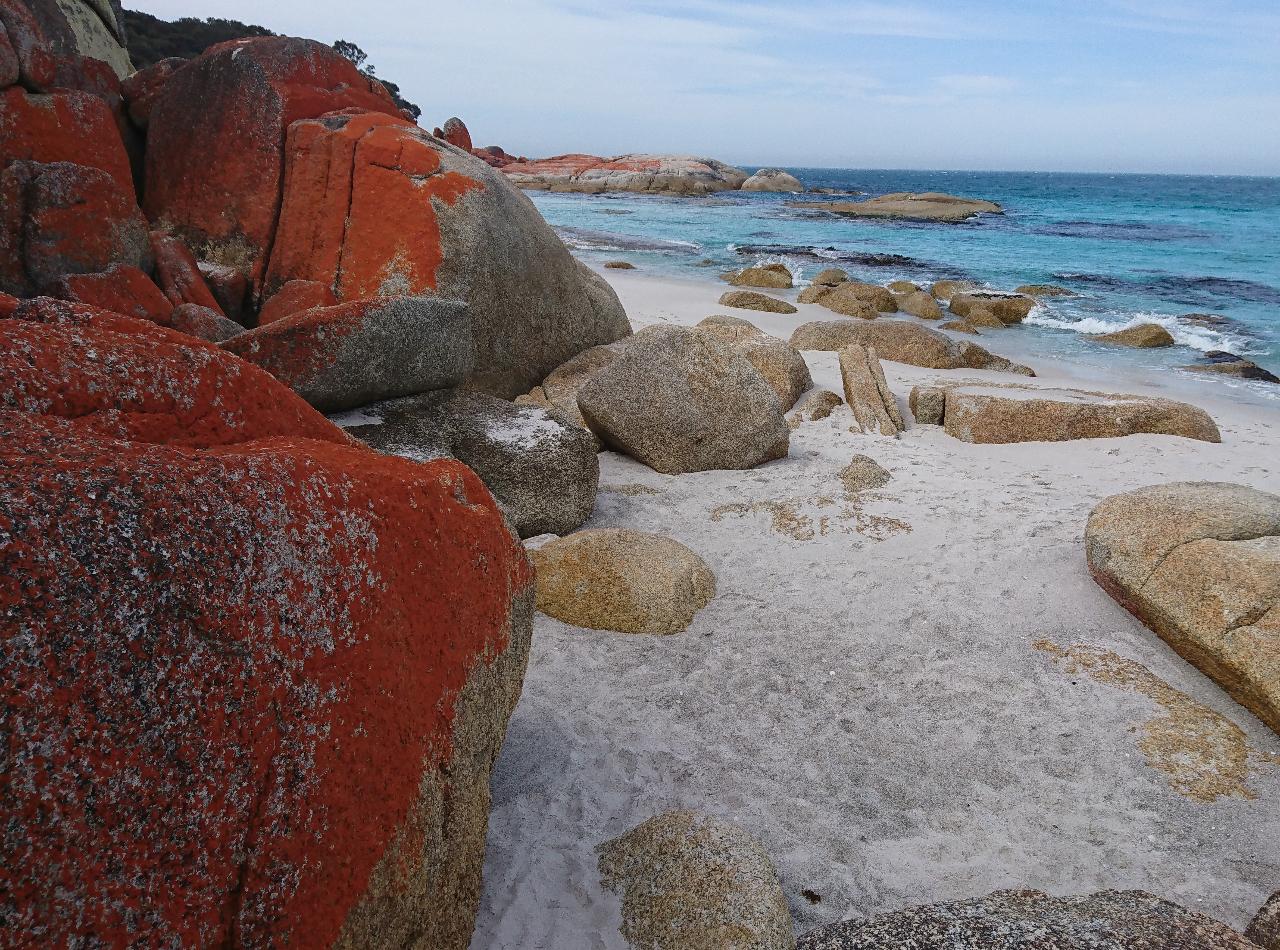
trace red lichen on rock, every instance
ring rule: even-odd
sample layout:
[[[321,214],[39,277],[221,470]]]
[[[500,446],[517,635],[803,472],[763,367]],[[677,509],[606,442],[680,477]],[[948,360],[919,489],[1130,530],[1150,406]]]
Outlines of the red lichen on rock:
[[[179,238],[160,231],[151,231],[150,238],[155,259],[156,279],[166,296],[175,307],[187,303],[195,304],[222,313],[221,307],[204,281],[194,256],[184,242]]]
[[[0,411],[0,642],[6,674],[0,681],[0,730],[10,739],[0,803],[8,823],[2,846],[9,905],[6,930],[19,945],[331,946],[369,887],[371,873],[410,818],[426,773],[448,766],[455,699],[475,669],[506,648],[513,598],[524,596],[532,578],[522,551],[507,532],[494,501],[471,471],[451,461],[422,464],[333,443],[286,438],[198,451],[86,436],[68,421]]]
[[[303,387],[307,381],[333,365],[346,337],[359,332],[372,312],[382,305],[378,300],[358,300],[335,306],[297,313],[254,329],[225,342],[224,349],[246,359],[295,389]]]
[[[285,284],[264,303],[258,318],[259,326],[271,323],[301,312],[336,305],[338,302],[329,286],[316,281],[302,280],[291,280]]]
[[[471,153],[473,147],[472,140],[468,128],[461,119],[454,117],[446,121],[443,127],[441,137],[450,144]]]
[[[147,132],[145,209],[155,225],[182,236],[199,258],[235,267],[257,282],[273,239],[283,180],[285,135],[292,122],[351,107],[398,117],[398,109],[382,85],[361,75],[354,65],[323,43],[283,37],[263,37],[218,44],[170,76],[153,103]]]
[[[171,317],[174,306],[147,274],[135,267],[127,265],[114,265],[103,273],[74,275],[61,278],[57,285],[57,295],[64,299],[153,322],[162,326],[172,326]]]
[[[0,292],[0,319],[5,319],[10,317],[14,314],[21,303],[19,299],[11,295]]]
[[[43,90],[52,86],[57,76],[58,62],[39,23],[22,0],[0,0],[0,23],[4,28],[5,34],[18,62],[20,80],[31,89]]]
[[[56,290],[58,281],[67,275],[102,273],[118,262],[145,270],[151,267],[151,251],[144,220],[129,189],[127,193],[111,175],[97,168],[64,162],[45,164],[25,161],[13,163],[0,174],[0,289],[23,296]]]
[[[20,75],[20,66],[17,54],[8,38],[7,31],[0,21],[0,89],[18,83]]]
[[[206,447],[277,436],[297,436],[346,444],[348,437],[278,380],[216,346],[154,324],[82,305],[38,297],[19,306],[13,319],[0,320],[0,408],[66,418],[83,432],[140,442]]]
[[[128,116],[139,129],[146,129],[149,123],[151,111],[158,96],[174,73],[188,63],[187,59],[176,57],[169,57],[137,71],[122,82],[122,94],[127,107]]]
[[[43,163],[66,162],[101,169],[115,180],[122,194],[136,202],[131,167],[115,119],[106,101],[88,92],[64,91],[41,95],[29,93],[21,87],[14,86],[0,93],[0,162],[7,165],[15,161],[33,161]]]
[[[334,116],[296,123],[290,130],[288,148],[289,165],[277,239],[266,282],[269,291],[297,278],[330,286],[338,300],[434,292],[437,272],[444,255],[434,203],[453,205],[469,192],[483,188],[483,183],[457,172],[442,172],[438,142],[407,122],[375,114]]]

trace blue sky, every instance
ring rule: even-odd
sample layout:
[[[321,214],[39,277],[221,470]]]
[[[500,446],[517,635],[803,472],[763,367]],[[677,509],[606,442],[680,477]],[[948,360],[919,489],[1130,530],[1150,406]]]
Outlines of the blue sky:
[[[423,107],[428,127],[456,113],[468,123],[478,144],[501,144],[511,152],[537,156],[567,152],[673,151],[709,155],[736,163],[854,167],[1130,171],[1280,174],[1280,2],[1276,0],[1140,0],[889,2],[654,0],[606,3],[581,0],[527,0],[438,2],[294,0],[127,0],[125,5],[161,16],[225,16],[327,41],[342,37],[362,45],[379,71]]]

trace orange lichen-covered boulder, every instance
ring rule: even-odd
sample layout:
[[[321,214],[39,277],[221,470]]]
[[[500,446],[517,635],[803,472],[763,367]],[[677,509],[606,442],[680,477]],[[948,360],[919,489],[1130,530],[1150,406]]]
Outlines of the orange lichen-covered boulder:
[[[296,314],[238,335],[223,343],[226,349],[268,371],[321,411],[342,411],[378,401],[456,386],[465,381],[474,366],[471,321],[466,306],[458,302],[426,297],[390,297],[356,301]]]
[[[291,437],[197,449],[128,441],[85,432],[69,419],[0,410],[0,730],[9,740],[1,798],[7,941],[16,946],[414,946],[462,950],[469,944],[480,888],[492,764],[520,689],[530,634],[531,571],[491,496],[472,472],[452,461],[418,463],[336,443]]]
[[[17,79],[29,88],[43,91],[53,85],[57,77],[58,60],[41,26],[27,4],[21,0],[0,0],[0,24],[3,28],[5,38],[17,63]]]
[[[338,301],[330,286],[316,281],[304,280],[293,280],[288,282],[265,301],[258,316],[259,325],[265,325],[304,311],[337,305]]]
[[[442,138],[449,143],[469,153],[473,148],[472,140],[468,128],[462,120],[455,116],[445,122],[442,131]]]
[[[297,436],[346,444],[347,436],[272,376],[213,345],[153,324],[92,307],[37,297],[21,304],[11,319],[0,320],[0,407],[67,418],[84,431],[130,441],[204,447],[278,436]]]
[[[174,306],[190,303],[221,313],[219,304],[206,284],[193,254],[181,239],[161,231],[152,231],[150,237],[155,259],[156,279],[164,293]]]
[[[273,236],[283,177],[285,134],[292,122],[351,107],[397,116],[398,109],[386,90],[329,47],[314,41],[282,37],[259,37],[218,44],[170,76],[156,96],[149,114],[146,160],[145,210],[154,224],[185,239],[198,258],[236,267],[255,280],[260,276]]]
[[[126,192],[113,177],[100,169],[64,162],[45,164],[26,161],[13,163],[0,174],[0,289],[21,296],[56,291],[58,281],[67,275],[100,273],[119,263],[149,271],[152,261],[146,222],[135,203],[131,190]]]
[[[137,71],[125,79],[122,84],[122,93],[130,120],[140,129],[146,129],[149,123],[151,111],[159,94],[176,71],[188,64],[189,60],[179,57],[168,57]]]
[[[56,282],[56,295],[63,299],[89,305],[109,311],[150,321],[163,326],[172,326],[171,317],[174,306],[148,275],[134,265],[117,264],[100,273],[67,275]]]
[[[401,119],[369,113],[333,115],[295,123],[289,130],[287,171],[279,225],[264,286],[267,301],[290,281],[303,280],[327,286],[341,302],[383,295],[434,295],[466,302],[472,312],[476,360],[469,386],[507,398],[528,391],[552,370],[585,349],[619,339],[631,332],[624,310],[607,284],[575,260],[527,198],[489,167]]]
[[[44,163],[67,162],[100,169],[112,177],[122,193],[134,201],[134,187],[130,162],[114,117],[106,101],[88,92],[62,91],[46,94],[31,94],[18,85],[0,92],[0,167],[18,161],[32,161]]]

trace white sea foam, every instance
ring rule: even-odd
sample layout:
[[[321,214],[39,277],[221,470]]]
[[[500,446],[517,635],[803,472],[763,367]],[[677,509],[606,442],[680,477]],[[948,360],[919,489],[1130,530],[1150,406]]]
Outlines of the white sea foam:
[[[1128,329],[1144,324],[1157,324],[1168,330],[1175,343],[1204,352],[1222,350],[1245,355],[1250,351],[1249,341],[1231,332],[1185,322],[1176,316],[1151,312],[1106,311],[1102,316],[1074,318],[1055,314],[1042,305],[1034,308],[1024,322],[1029,325],[1064,330],[1086,335],[1100,335]]]

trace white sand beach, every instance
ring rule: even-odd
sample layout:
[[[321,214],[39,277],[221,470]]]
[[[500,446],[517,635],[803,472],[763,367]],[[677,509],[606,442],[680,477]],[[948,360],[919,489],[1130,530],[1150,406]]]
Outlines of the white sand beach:
[[[794,431],[789,457],[755,470],[664,476],[614,452],[602,455],[601,495],[589,527],[627,527],[669,535],[694,549],[716,572],[719,594],[686,631],[666,638],[583,631],[539,614],[525,689],[495,771],[483,901],[472,950],[621,947],[616,898],[600,889],[593,848],[663,810],[685,806],[729,817],[760,838],[776,864],[799,932],[836,920],[1020,886],[1064,894],[1139,887],[1241,927],[1280,883],[1280,739],[1096,587],[1086,568],[1081,534],[1090,509],[1107,495],[1162,481],[1214,479],[1280,492],[1280,410],[1218,380],[1171,374],[1104,379],[1102,370],[1036,357],[1014,328],[982,335],[983,346],[1035,367],[1041,387],[1068,385],[1185,399],[1209,411],[1223,431],[1222,445],[1165,437],[973,446],[930,426],[912,427],[900,440],[851,433],[848,408]],[[662,322],[690,325],[715,312],[725,286],[606,271],[636,327]],[[869,455],[893,474],[885,488],[847,497],[837,474],[855,454]],[[885,361],[889,381],[902,407],[912,384],[933,379],[1001,379],[997,373],[928,370]],[[798,324],[834,315],[804,304],[795,316],[728,310],[785,339]],[[806,353],[816,385],[841,392],[836,353]],[[1063,654],[1073,649],[1124,677],[1091,676]]]

